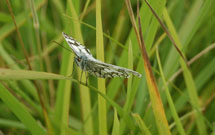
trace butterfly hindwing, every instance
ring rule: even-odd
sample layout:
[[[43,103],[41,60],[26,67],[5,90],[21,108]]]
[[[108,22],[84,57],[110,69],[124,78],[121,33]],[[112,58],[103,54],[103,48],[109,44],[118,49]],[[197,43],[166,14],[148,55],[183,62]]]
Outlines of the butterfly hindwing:
[[[121,77],[128,78],[130,77],[130,73],[136,76],[141,77],[141,73],[140,75],[139,73],[132,70],[131,70],[117,66],[105,63],[100,61],[96,59],[90,59],[92,60],[88,60],[88,65],[87,63],[88,68],[88,72],[98,77],[105,78]]]

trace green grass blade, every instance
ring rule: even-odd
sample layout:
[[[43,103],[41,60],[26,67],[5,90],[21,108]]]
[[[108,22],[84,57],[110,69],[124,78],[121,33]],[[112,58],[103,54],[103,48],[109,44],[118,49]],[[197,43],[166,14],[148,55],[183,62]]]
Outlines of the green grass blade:
[[[3,127],[10,127],[24,129],[26,130],[26,126],[25,128],[24,124],[20,123],[21,122],[6,119],[0,119],[0,125]]]
[[[0,33],[0,41],[1,41],[6,37],[13,31],[15,30],[15,27],[13,23],[11,22],[6,24],[2,27],[1,26]],[[21,14],[16,17],[15,17],[18,28],[19,27],[21,26],[26,22],[25,13],[21,13]],[[36,1],[36,8],[37,10],[47,2],[44,0],[38,0],[40,1]],[[30,15],[31,17],[31,14]]]
[[[151,135],[150,131],[149,130],[144,122],[141,118],[140,115],[136,114],[132,114],[135,120],[138,125],[138,126],[143,134],[146,135]]]
[[[133,80],[132,74],[130,78],[128,78],[127,90],[126,101],[124,107],[123,106],[124,112],[123,117],[120,122],[120,133],[122,134],[127,132],[125,131],[124,131],[126,127],[126,125],[131,127],[132,129],[131,124],[129,120],[129,112],[131,111],[132,103],[134,102],[135,94],[136,96],[136,92],[137,88],[136,90],[131,88],[132,84],[132,78]],[[129,44],[128,57],[128,68],[132,70],[133,70],[133,57],[132,44],[130,40]]]
[[[5,0],[1,1],[0,22],[0,79],[2,86],[6,88],[10,94],[20,102],[30,114],[39,126],[43,129],[45,134],[50,134],[45,117],[49,117],[52,130],[54,135],[115,134],[128,134],[135,135],[150,134],[157,135],[164,131],[170,130],[171,134],[184,134],[182,130],[187,134],[199,134],[198,126],[202,123],[198,124],[196,116],[204,122],[201,130],[206,129],[206,133],[212,133],[213,129],[214,92],[215,85],[214,81],[215,71],[214,43],[215,39],[214,23],[215,25],[215,0],[199,0],[185,1],[175,0],[171,1],[161,0],[148,0],[150,4],[161,19],[160,23],[147,5],[144,1],[140,1],[140,12],[137,12],[137,1],[133,0],[129,0],[134,12],[134,22],[137,23],[137,17],[140,16],[141,29],[145,46],[148,55],[152,70],[151,70],[158,89],[157,95],[149,93],[149,89],[147,82],[149,75],[144,72],[144,63],[147,59],[143,61],[140,56],[141,53],[134,30],[132,27],[128,12],[126,7],[125,0],[114,1],[110,0],[105,1],[91,0],[80,1],[76,0],[68,0],[64,1],[54,0],[50,1],[44,0],[27,0],[26,2],[9,0],[21,35],[31,63],[34,71],[29,71],[21,49],[20,43],[16,34],[14,25],[8,9]],[[120,77],[110,78],[105,79],[105,84],[99,84],[106,87],[105,93],[98,87],[98,81],[96,77],[88,73],[89,79],[87,86],[84,72],[80,82],[81,69],[74,62],[74,54],[63,48],[65,47],[73,51],[68,45],[62,35],[63,31],[90,50],[94,58],[105,58],[103,62],[126,68],[130,68],[142,74],[141,78],[134,76],[128,79]],[[32,134],[28,127],[21,121],[2,99],[0,94],[0,134]],[[160,25],[161,22],[167,26],[168,23],[168,30],[175,29],[178,33],[178,37],[181,43],[181,50],[187,58],[189,67],[184,66],[184,72],[181,65],[185,64],[179,61],[179,55]],[[42,93],[46,109],[42,109],[33,81],[37,81],[42,88],[40,93]],[[158,106],[154,107],[154,98],[160,94],[160,99],[157,105],[162,102],[165,113]],[[157,122],[157,117],[164,113],[167,121],[170,126],[168,128],[165,121]],[[169,25],[163,11],[166,6],[168,13],[173,24]],[[99,103],[98,97],[106,102],[106,106],[98,108]],[[36,46],[41,41],[42,49],[39,54]],[[156,58],[156,49],[159,45],[159,59]],[[40,68],[39,61],[43,61],[44,68]],[[166,79],[167,86],[163,83],[162,79]],[[47,114],[43,115],[43,110],[47,110]],[[192,106],[198,102],[199,107]],[[133,55],[130,53],[131,49],[131,42]],[[158,59],[163,64],[158,64]],[[178,115],[181,120],[176,120]],[[98,4],[102,6],[98,10]],[[98,109],[102,110],[100,115]],[[104,125],[106,131],[102,130]],[[100,40],[99,45],[96,40]],[[159,66],[164,69],[159,70]],[[159,110],[157,114],[154,110]]]
[[[3,101],[10,109],[16,116],[27,128],[33,135],[45,135],[46,133],[45,131],[36,121],[27,110],[25,106],[18,101],[7,89],[0,84],[0,97]]]
[[[198,91],[200,91],[205,84],[210,80],[213,74],[215,74],[215,60],[213,60],[209,62],[210,63],[206,65],[196,77],[195,79],[195,83]],[[180,97],[176,102],[175,105],[177,109],[177,110],[181,110],[186,104],[189,100],[188,93],[187,89]],[[210,72],[208,75],[208,71],[210,71]]]
[[[6,13],[0,12],[0,22],[7,23],[11,21],[11,16],[10,15]]]
[[[103,36],[102,20],[101,13],[101,0],[96,0],[96,49],[97,59],[104,61],[104,53]],[[107,135],[107,116],[106,101],[100,96],[98,96],[98,107],[99,125],[99,134],[102,135]],[[102,93],[106,94],[105,81],[105,79],[99,78],[98,79],[98,88]]]
[[[86,86],[88,85],[84,84],[86,83],[80,82],[70,77],[65,76],[51,73],[35,71],[23,70],[18,70],[4,69],[0,68],[0,80],[33,80],[45,80],[49,79],[58,80],[69,80],[76,83]],[[116,108],[119,115],[122,116],[123,112],[122,108],[117,104],[110,98],[94,87],[90,86],[88,86],[90,91],[92,89],[94,91],[95,91],[108,101],[112,106]]]
[[[201,114],[199,101],[198,98],[197,90],[191,73],[188,68],[186,64],[183,60],[184,59],[180,58],[180,63],[183,70],[183,73],[184,77],[188,92],[190,99],[190,101],[194,110],[197,110],[195,114],[195,116],[197,123],[198,130],[199,134],[207,134],[205,123],[204,123],[202,114]],[[167,27],[168,27],[171,33],[172,34],[175,41],[179,48],[183,47],[182,46],[177,34],[173,25],[166,9],[165,9],[163,13],[165,22],[167,23]]]
[[[69,111],[71,98],[71,92],[72,82],[68,80],[61,80],[60,82],[59,80],[56,96],[55,115],[54,114],[55,120],[55,124],[56,122],[59,131],[54,131],[61,135],[65,135],[68,128],[69,115]],[[68,50],[63,49],[62,54],[62,58],[61,63],[60,74],[67,76],[71,75],[73,71],[73,67],[74,55],[73,53],[66,51]],[[73,26],[72,22],[65,21],[64,23],[66,31],[63,31],[69,34],[72,31],[70,31],[73,27]],[[54,1],[54,2],[59,10],[59,11],[63,12],[63,9],[61,3],[57,1]],[[70,9],[70,5],[69,2],[71,1],[67,1],[66,11],[69,15],[71,13]],[[64,42],[65,44],[67,43],[65,42]],[[62,34],[61,35],[62,37]]]
[[[82,85],[80,85],[80,96],[81,104],[82,116],[84,123],[84,133],[86,133],[90,135],[92,135],[94,134],[93,127],[93,120],[91,112],[91,104],[90,93],[88,89],[89,88]],[[76,22],[73,23],[74,27],[74,38],[78,40],[79,42],[83,44],[84,43],[83,40],[82,36],[81,27],[80,23],[76,21]],[[76,11],[73,3],[69,2],[70,10],[71,10],[71,14],[72,18],[79,20],[78,19],[78,15]],[[85,82],[88,81],[86,77],[86,74],[83,74],[81,79],[81,73],[82,71],[78,69],[78,72],[79,80],[82,79],[81,82]]]
[[[112,135],[119,135],[120,123],[117,115],[117,111],[114,107],[114,120],[112,132]]]
[[[90,0],[87,0],[82,13],[81,12],[80,20],[83,20],[83,18],[85,15],[90,2]]]
[[[186,52],[186,51],[191,40],[193,36],[197,31],[199,29],[200,25],[203,21],[205,16],[206,15],[210,12],[210,8],[212,0],[208,0],[204,1],[204,5],[200,8],[199,6],[203,3],[202,2],[201,0],[197,0],[193,5],[184,21],[184,22],[179,30],[179,39],[181,39],[182,46],[182,50]],[[175,72],[179,65],[179,63],[171,64],[174,63],[176,61],[178,61],[178,55],[175,55],[176,53],[175,47],[174,49],[172,46],[168,54],[167,59],[164,65],[164,73],[167,78],[168,78]],[[193,17],[190,17],[191,16]]]
[[[181,123],[176,110],[171,96],[169,90],[168,86],[167,85],[165,77],[163,71],[162,66],[160,60],[159,51],[158,53],[158,49],[157,47],[156,54],[158,62],[158,65],[160,70],[161,76],[165,89],[166,98],[167,98],[169,106],[170,106],[170,109],[176,124],[176,125],[178,129],[178,133],[179,131],[180,135],[185,135],[185,132],[183,128],[182,123]]]
[[[136,90],[132,90],[131,88],[132,84],[132,80],[133,78],[132,75],[129,79],[128,77],[127,91],[126,102],[124,107],[125,111],[126,112],[130,111],[130,110],[132,106],[133,101],[136,94],[136,92],[137,88]],[[133,59],[132,44],[130,40],[129,46],[128,61],[128,69],[134,70],[133,69]]]
[[[3,47],[1,43],[0,44],[0,54],[1,56],[4,60],[9,66],[11,69],[21,69],[16,63],[10,56]],[[26,89],[29,93],[29,94],[33,96],[33,98],[37,100],[38,102],[38,98],[35,87],[34,87],[33,83],[27,80],[23,80],[21,83],[26,87]]]

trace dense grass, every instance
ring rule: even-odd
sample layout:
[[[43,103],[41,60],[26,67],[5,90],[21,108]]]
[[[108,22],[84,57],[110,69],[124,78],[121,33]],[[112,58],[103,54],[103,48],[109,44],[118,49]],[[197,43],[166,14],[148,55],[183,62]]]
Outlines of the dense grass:
[[[103,135],[138,134],[178,134],[182,135],[186,134],[199,135],[214,134],[215,108],[215,28],[215,0],[199,0],[185,1],[173,0],[169,1],[161,0],[150,0],[149,2],[169,32],[165,31],[144,0],[140,1],[140,24],[136,21],[138,18],[137,1],[131,0],[131,4],[134,15],[132,19],[132,11],[129,7],[129,0],[125,5],[125,0],[98,0],[92,1],[88,0],[82,1],[75,0],[61,1],[55,0],[51,1],[41,0],[12,1],[2,0],[0,4],[0,109],[0,134],[11,135],[27,134],[40,135],[46,134],[53,135],[85,134],[90,135],[98,134]],[[81,76],[81,71],[74,63],[74,54],[53,42],[55,41],[69,48],[62,36],[62,32],[67,33],[78,41],[86,46],[96,58],[102,61],[131,69],[139,72],[144,76],[140,78],[133,76],[128,79],[121,78],[105,79],[99,79],[89,75],[88,85],[86,85],[86,75]],[[179,51],[183,54],[186,60],[181,57]],[[172,43],[178,46],[178,51]]]

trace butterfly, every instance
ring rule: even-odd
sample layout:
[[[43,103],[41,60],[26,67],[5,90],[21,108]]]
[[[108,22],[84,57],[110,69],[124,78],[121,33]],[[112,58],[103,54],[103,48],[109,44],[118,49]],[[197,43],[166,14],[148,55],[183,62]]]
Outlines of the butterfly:
[[[120,77],[129,78],[131,74],[139,77],[143,76],[141,74],[135,71],[125,68],[117,66],[110,64],[105,63],[94,58],[91,53],[89,49],[88,49],[80,43],[78,42],[74,39],[63,32],[62,33],[62,34],[68,44],[73,51],[75,55],[75,61],[76,65],[80,67],[82,71],[86,71],[92,75],[93,75],[100,78],[107,78]]]

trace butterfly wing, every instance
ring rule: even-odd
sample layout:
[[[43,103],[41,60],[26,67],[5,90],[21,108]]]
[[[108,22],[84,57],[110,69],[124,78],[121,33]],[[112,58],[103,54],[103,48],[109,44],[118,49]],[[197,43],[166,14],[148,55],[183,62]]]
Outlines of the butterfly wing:
[[[84,46],[78,42],[76,41],[71,37],[64,33],[62,33],[69,46],[71,47],[74,52],[76,56],[81,57],[86,56],[84,60],[84,67],[83,69],[89,72],[89,73],[98,77],[105,78],[122,77],[129,78],[130,76],[130,74],[132,74],[139,77],[143,76],[139,73],[132,70],[117,66],[105,63],[98,60],[94,58],[90,52],[91,51]]]
[[[68,44],[72,49],[76,56],[84,56],[82,55],[88,56],[92,56],[92,54],[91,54],[89,49],[88,49],[80,43],[78,42],[74,39],[63,32],[62,33],[62,34]]]
[[[130,74],[132,74],[139,77],[143,76],[139,73],[129,69],[117,66],[110,64],[105,63],[98,60],[94,58],[89,58],[91,59],[88,59],[86,66],[87,64],[87,70],[89,73],[98,77],[105,78],[122,77],[129,78],[130,76]]]

